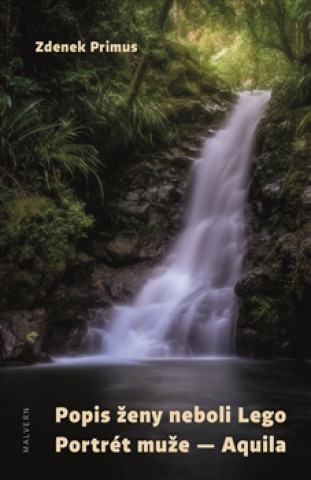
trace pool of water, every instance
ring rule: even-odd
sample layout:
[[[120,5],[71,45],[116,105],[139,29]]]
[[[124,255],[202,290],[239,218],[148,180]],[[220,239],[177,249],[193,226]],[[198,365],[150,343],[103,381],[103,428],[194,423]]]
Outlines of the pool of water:
[[[0,471],[2,480],[73,480],[77,479],[138,480],[251,480],[255,479],[274,480],[302,480],[310,478],[311,391],[310,386],[311,363],[285,361],[254,361],[224,358],[220,359],[176,360],[160,360],[123,364],[108,364],[97,361],[86,363],[60,364],[1,369],[1,452]],[[74,453],[65,448],[56,454],[56,437],[65,437],[70,441],[75,440],[74,448],[84,440],[98,439],[111,441],[116,435],[129,440],[131,453],[109,451],[103,454],[92,451]],[[239,440],[261,440],[261,444],[283,440],[287,453],[251,453],[246,457],[242,453],[222,450],[226,437],[232,437],[235,446]],[[85,427],[64,419],[59,424],[55,422],[56,407],[63,407],[70,411],[90,410],[94,414],[95,406],[110,412],[110,423],[91,422]],[[137,447],[139,440],[152,440],[155,447],[157,440],[175,440],[177,435],[177,441],[189,441],[189,453],[137,453]],[[254,410],[283,410],[287,416],[286,420],[265,428],[260,423],[240,423],[237,415],[239,407],[243,409],[245,419]],[[117,410],[125,405],[127,411],[149,411],[162,412],[158,427],[148,423],[135,423],[135,412],[127,423],[116,423]],[[180,423],[170,422],[170,412],[174,410],[194,412],[194,406],[204,412],[219,411],[220,406],[229,415],[223,423],[215,420],[215,413],[211,413],[208,420],[196,424],[188,412]],[[29,434],[29,453],[22,453]],[[214,448],[199,448],[201,444],[213,444]],[[23,426],[23,408],[26,425],[29,417],[29,426]],[[74,412],[72,418],[75,422],[78,416]]]

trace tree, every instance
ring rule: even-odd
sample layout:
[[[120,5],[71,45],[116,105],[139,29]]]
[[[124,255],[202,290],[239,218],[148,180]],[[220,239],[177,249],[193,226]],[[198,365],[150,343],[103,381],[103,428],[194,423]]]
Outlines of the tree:
[[[257,44],[267,48],[276,50],[281,52],[290,64],[298,64],[305,63],[305,59],[306,55],[310,54],[311,38],[310,34],[311,20],[311,12],[309,3],[304,0],[299,0],[295,2],[291,0],[262,0],[256,3],[243,0],[240,6],[237,10],[237,14],[246,24],[253,38]]]
[[[148,53],[143,54],[135,72],[130,84],[129,89],[129,94],[127,104],[128,107],[131,107],[138,93],[141,84],[148,66],[149,60]],[[162,31],[169,12],[173,3],[173,0],[164,0],[160,12],[157,22],[156,27],[157,31]]]

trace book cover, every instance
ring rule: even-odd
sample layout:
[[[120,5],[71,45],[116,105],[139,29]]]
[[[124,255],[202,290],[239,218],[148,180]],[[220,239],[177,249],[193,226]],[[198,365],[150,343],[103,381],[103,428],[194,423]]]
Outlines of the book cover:
[[[0,0],[0,112],[1,118],[0,211],[0,382],[0,475],[3,480],[145,479],[152,480],[304,480],[310,478],[310,304],[310,192],[311,16],[307,1],[263,0],[258,2],[157,0],[153,1],[67,0]]]

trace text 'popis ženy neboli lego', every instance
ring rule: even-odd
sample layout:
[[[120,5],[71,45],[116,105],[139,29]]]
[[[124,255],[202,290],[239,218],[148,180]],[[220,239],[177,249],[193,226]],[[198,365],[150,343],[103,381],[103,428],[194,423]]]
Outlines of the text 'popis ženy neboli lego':
[[[95,424],[103,424],[103,434],[107,433],[106,438],[91,437],[86,439],[76,438],[69,438],[63,435],[56,436],[55,443],[55,453],[69,452],[74,453],[129,454],[133,453],[142,454],[186,454],[197,449],[211,451],[218,451],[224,454],[239,454],[247,458],[250,454],[259,454],[272,453],[277,454],[286,453],[286,441],[278,438],[273,434],[269,434],[269,429],[285,423],[287,416],[285,410],[249,410],[243,406],[233,407],[229,405],[221,405],[214,409],[206,410],[198,406],[185,410],[172,409],[168,411],[151,409],[131,409],[126,406],[117,406],[115,410],[104,409],[98,405],[84,410],[70,409],[65,406],[58,406],[55,410],[55,424],[74,424],[79,427],[79,432],[86,430]],[[191,441],[187,438],[180,438],[174,431],[174,425],[195,424],[200,425],[197,438],[193,441],[193,434]],[[228,425],[228,435],[224,435],[219,442],[219,434],[214,442],[209,427],[216,424]],[[138,425],[148,425],[151,431],[149,438],[137,438],[135,431]],[[230,429],[235,424],[245,427],[245,438],[236,438],[236,435],[230,435]],[[153,437],[152,432],[164,425],[172,425],[172,433],[159,438],[159,432]],[[130,425],[133,439],[126,435],[122,434],[122,429],[126,424],[128,433]],[[111,423],[115,423],[115,431],[111,435],[111,429],[106,426]],[[254,438],[249,438],[252,427],[254,432]],[[239,428],[239,432],[243,432],[243,428]],[[261,430],[259,435],[257,429]]]

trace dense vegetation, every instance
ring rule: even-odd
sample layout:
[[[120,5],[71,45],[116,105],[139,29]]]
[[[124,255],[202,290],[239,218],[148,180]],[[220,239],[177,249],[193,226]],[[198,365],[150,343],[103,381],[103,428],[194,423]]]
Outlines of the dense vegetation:
[[[2,306],[24,308],[39,305],[46,294],[63,276],[76,255],[75,247],[98,222],[98,204],[106,208],[106,197],[118,174],[118,169],[129,164],[132,152],[156,145],[170,145],[178,143],[178,127],[188,119],[181,107],[188,100],[196,100],[223,90],[235,90],[249,88],[274,88],[273,98],[279,109],[288,106],[299,109],[295,125],[304,149],[310,149],[311,114],[311,12],[308,0],[260,0],[253,2],[241,0],[155,0],[151,2],[123,0],[0,0],[0,137],[1,141],[0,178],[0,287],[3,293]],[[139,46],[137,53],[34,53],[37,40],[67,43],[98,41]]]

